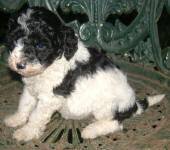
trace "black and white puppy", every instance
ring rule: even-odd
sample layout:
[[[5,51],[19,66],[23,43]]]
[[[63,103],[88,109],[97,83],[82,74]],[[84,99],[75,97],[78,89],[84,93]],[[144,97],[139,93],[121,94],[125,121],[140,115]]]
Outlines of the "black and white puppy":
[[[134,114],[141,114],[147,107],[159,102],[163,99],[164,95],[159,95],[151,97],[143,101],[136,101],[134,91],[128,83],[127,80],[126,75],[121,71],[103,54],[94,49],[85,47],[82,42],[79,41],[71,28],[62,25],[56,15],[44,8],[34,7],[22,12],[16,20],[11,21],[8,37],[7,41],[11,51],[8,60],[10,68],[18,73],[22,75],[24,86],[23,92],[20,98],[18,109],[15,114],[9,116],[4,120],[6,125],[12,127],[23,126],[16,130],[13,136],[17,141],[27,141],[39,138],[43,133],[53,113],[57,111],[66,119],[73,119],[80,120],[93,116],[95,121],[87,126],[82,132],[81,134],[83,138],[94,138],[124,129],[120,121]]]

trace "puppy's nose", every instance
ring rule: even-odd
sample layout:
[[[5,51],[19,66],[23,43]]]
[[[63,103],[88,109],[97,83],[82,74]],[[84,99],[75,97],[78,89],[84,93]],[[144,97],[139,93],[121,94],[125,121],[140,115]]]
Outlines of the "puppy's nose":
[[[20,62],[22,63],[17,63],[17,69],[25,69],[26,67],[26,63],[24,62]]]

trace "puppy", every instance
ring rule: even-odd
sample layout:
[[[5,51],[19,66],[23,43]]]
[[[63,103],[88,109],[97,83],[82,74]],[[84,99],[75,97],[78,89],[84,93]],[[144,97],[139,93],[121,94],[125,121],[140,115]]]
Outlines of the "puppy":
[[[77,120],[86,119],[92,115],[95,121],[82,130],[81,136],[86,139],[90,138],[91,139],[117,131],[123,130],[122,120],[131,116],[134,114],[140,114],[149,106],[151,106],[159,102],[163,99],[164,95],[160,95],[154,96],[142,101],[136,101],[134,91],[127,81],[126,75],[115,66],[103,53],[99,53],[95,48],[88,48],[75,36],[74,32],[71,28],[63,26],[57,17],[51,12],[44,8],[34,7],[28,9],[20,14],[16,20],[11,20],[9,24],[9,32],[7,37],[7,41],[10,48],[10,54],[8,60],[10,68],[21,75],[24,85],[24,89],[19,101],[18,110],[12,115],[7,117],[4,121],[7,126],[12,127],[22,126],[14,132],[13,137],[18,141],[28,141],[34,139],[38,139],[43,133],[52,115],[55,111],[59,112],[64,119],[73,119]]]

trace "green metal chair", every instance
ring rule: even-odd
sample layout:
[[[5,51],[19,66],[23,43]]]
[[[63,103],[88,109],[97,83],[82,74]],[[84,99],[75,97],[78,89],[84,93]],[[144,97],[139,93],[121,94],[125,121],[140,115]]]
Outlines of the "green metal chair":
[[[136,90],[137,94],[140,93],[138,97],[145,97],[149,90],[152,93],[165,93],[168,100],[170,103],[170,48],[161,49],[158,33],[158,29],[157,25],[165,5],[167,10],[170,14],[170,0],[0,0],[0,9],[5,12],[10,13],[20,10],[26,3],[29,7],[38,6],[46,7],[57,15],[65,26],[69,26],[73,28],[77,36],[81,40],[88,46],[95,47],[102,51],[102,50],[106,51],[108,56],[126,72],[132,85]],[[166,101],[165,105],[161,106],[159,105],[149,111],[146,120],[139,120],[143,117],[134,118],[124,123],[128,126],[139,124],[142,130],[134,129],[132,132],[138,130],[136,134],[132,133],[129,129],[125,128],[123,133],[116,134],[109,136],[104,136],[94,140],[83,140],[80,135],[80,130],[89,122],[85,121],[66,121],[60,118],[58,114],[55,114],[40,142],[33,148],[44,149],[43,144],[48,145],[46,149],[116,149],[123,150],[134,149],[151,148],[154,146],[148,142],[148,138],[140,142],[139,138],[143,139],[143,136],[147,135],[151,135],[159,137],[159,139],[169,139],[168,131],[170,131],[169,124],[164,124],[159,132],[154,133],[153,129],[158,126],[154,124],[160,124],[164,121],[158,116],[168,115],[169,109],[167,112],[165,107],[169,107]],[[69,15],[70,13],[77,14],[83,14],[83,16],[87,18],[83,23],[78,19],[67,22],[63,14]],[[120,16],[124,14],[129,14],[135,11],[134,19],[127,25],[121,21]],[[169,145],[167,141],[161,148],[168,150]],[[153,112],[158,110],[158,114],[151,115]],[[1,73],[3,69],[3,65],[1,65],[0,72]],[[151,119],[152,121],[151,129],[149,128]],[[122,142],[117,140],[122,137]],[[0,140],[0,150],[3,145],[2,146]],[[134,144],[130,144],[130,142],[134,142]],[[3,55],[0,55],[2,60]],[[30,145],[28,147],[29,150]]]

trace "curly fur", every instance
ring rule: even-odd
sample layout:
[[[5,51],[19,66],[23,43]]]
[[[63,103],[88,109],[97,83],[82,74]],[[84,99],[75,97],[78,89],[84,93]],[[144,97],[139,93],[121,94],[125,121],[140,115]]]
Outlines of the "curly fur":
[[[124,119],[133,115],[142,113],[144,109],[162,100],[165,95],[159,95],[155,97],[151,97],[147,100],[138,102],[135,99],[135,92],[128,83],[126,75],[120,70],[106,57],[104,53],[100,53],[96,50],[92,48],[86,48],[77,38],[71,28],[63,26],[55,15],[51,12],[43,8],[36,7],[34,8],[30,8],[19,15],[17,20],[10,21],[14,22],[10,26],[7,41],[11,49],[8,61],[11,69],[21,74],[24,85],[24,89],[20,99],[18,109],[15,114],[8,116],[5,120],[5,125],[12,127],[23,126],[14,133],[13,137],[19,141],[21,140],[28,141],[40,137],[45,129],[46,125],[50,120],[53,113],[57,111],[66,119],[75,119],[80,120],[93,116],[95,120],[92,124],[88,125],[82,132],[82,138],[93,138],[115,132],[123,129],[121,122]]]

